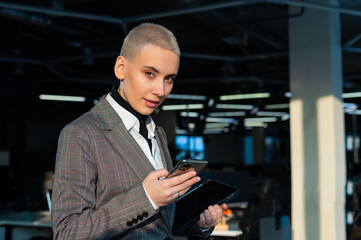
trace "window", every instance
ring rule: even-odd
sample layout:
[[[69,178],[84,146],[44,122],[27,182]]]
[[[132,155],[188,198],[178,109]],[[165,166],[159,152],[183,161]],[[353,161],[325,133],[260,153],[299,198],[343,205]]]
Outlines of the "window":
[[[188,158],[202,160],[204,159],[204,150],[205,148],[203,138],[202,136],[192,136],[180,135],[176,135],[175,141],[176,145],[176,153],[177,151],[176,157],[176,161],[178,161],[184,158]]]

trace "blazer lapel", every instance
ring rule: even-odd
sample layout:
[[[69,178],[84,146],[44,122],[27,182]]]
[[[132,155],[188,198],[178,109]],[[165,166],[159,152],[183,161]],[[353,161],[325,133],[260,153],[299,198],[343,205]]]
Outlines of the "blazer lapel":
[[[155,170],[153,166],[148,159],[136,141],[126,129],[123,123],[121,122],[114,128],[111,131],[107,132],[106,136],[111,143],[124,158],[124,160],[127,160],[132,167],[136,172],[139,177],[143,180],[150,172]]]
[[[163,165],[169,172],[172,168],[172,164],[173,166],[171,159],[168,149],[165,132],[162,128],[158,127],[156,127],[155,134],[158,145],[160,149],[161,157],[163,164]],[[170,231],[172,231],[172,227],[174,219],[175,207],[175,203],[170,204],[170,205],[163,207],[160,208],[160,212],[166,224]]]
[[[156,126],[155,133],[156,140],[160,149],[161,159],[164,167],[169,171],[172,169],[172,162],[171,158],[169,154],[167,143],[165,138],[166,138],[163,128],[157,127]]]
[[[142,180],[147,176],[150,172],[155,170],[138,144],[127,130],[124,125],[120,117],[110,105],[104,96],[95,107],[91,111],[94,115],[99,121],[103,129],[105,135],[113,146],[119,153],[121,156],[125,156],[123,160],[127,161],[136,173],[138,177]]]

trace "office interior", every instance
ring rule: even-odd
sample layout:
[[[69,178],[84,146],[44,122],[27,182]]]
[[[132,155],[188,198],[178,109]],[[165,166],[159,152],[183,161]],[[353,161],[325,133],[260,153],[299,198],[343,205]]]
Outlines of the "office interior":
[[[224,216],[226,228],[221,227],[208,239],[241,239],[262,240],[361,239],[360,199],[361,193],[360,127],[361,117],[361,0],[328,1],[270,0],[266,1],[210,0],[135,0],[131,1],[63,0],[0,1],[1,42],[0,47],[1,105],[0,132],[0,183],[1,187],[0,210],[0,239],[52,239],[49,206],[58,137],[63,127],[93,107],[103,95],[109,92],[116,81],[113,70],[123,39],[130,29],[142,22],[157,22],[173,31],[181,47],[180,68],[171,95],[151,117],[165,129],[173,162],[186,158],[208,161],[208,165],[200,174],[203,181],[209,178],[217,179],[240,189],[240,194],[229,202],[229,210]],[[180,240],[188,237],[175,236]]]

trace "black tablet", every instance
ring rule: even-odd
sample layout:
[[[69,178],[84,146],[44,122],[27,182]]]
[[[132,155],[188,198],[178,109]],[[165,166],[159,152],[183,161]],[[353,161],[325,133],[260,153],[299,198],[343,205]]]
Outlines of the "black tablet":
[[[239,189],[236,188],[216,180],[211,179],[195,188],[180,198],[176,202],[176,209],[174,222],[173,227],[173,233],[176,234],[181,232],[192,225],[196,221],[198,221],[200,214],[204,212],[208,207],[208,206],[216,204],[220,205],[228,201],[234,197],[239,193]]]

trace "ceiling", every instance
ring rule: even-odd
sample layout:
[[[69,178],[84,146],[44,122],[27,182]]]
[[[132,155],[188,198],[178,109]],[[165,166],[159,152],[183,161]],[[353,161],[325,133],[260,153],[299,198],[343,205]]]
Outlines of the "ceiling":
[[[210,99],[215,99],[214,106],[219,100],[219,96],[226,94],[270,92],[272,97],[266,99],[240,100],[233,103],[251,104],[261,110],[268,104],[287,103],[289,99],[284,94],[289,91],[288,44],[288,19],[297,18],[309,10],[309,6],[298,8],[298,12],[290,15],[287,8],[298,1],[286,0],[281,4],[262,1],[177,0],[134,0],[130,1],[108,0],[36,0],[30,1],[22,0],[0,1],[0,24],[2,29],[0,51],[0,74],[2,82],[0,92],[3,105],[21,104],[38,105],[42,104],[38,97],[42,93],[67,95],[86,96],[88,104],[108,91],[114,82],[113,67],[124,37],[129,29],[145,21],[158,23],[165,26],[175,33],[181,48],[181,65],[173,92],[177,94],[196,94],[208,97],[203,101],[206,107]],[[361,90],[361,0],[341,1],[340,10],[351,9],[355,12],[341,14],[343,57],[344,92],[348,92]],[[193,103],[193,101],[169,99],[167,103]],[[255,113],[251,109],[246,111],[247,116]]]

